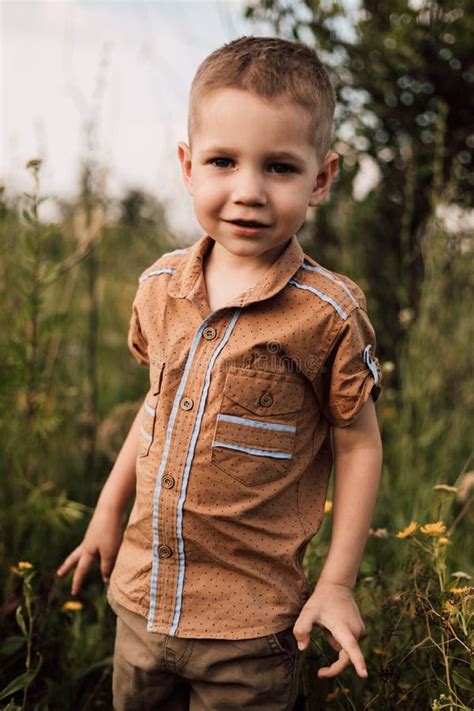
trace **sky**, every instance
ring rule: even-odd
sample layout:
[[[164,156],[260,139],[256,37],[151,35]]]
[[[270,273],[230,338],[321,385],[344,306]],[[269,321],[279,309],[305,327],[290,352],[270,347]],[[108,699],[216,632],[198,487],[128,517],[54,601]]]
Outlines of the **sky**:
[[[82,159],[90,153],[107,174],[106,195],[118,198],[131,188],[143,189],[153,194],[166,206],[168,221],[173,232],[188,242],[202,233],[193,213],[191,200],[182,183],[176,149],[178,141],[187,140],[186,117],[189,88],[197,66],[213,49],[243,34],[273,35],[273,30],[267,26],[248,22],[243,16],[244,0],[0,0],[1,53],[0,58],[0,179],[9,195],[32,190],[32,178],[25,165],[31,158],[42,158],[41,193],[52,198],[40,205],[40,219],[53,220],[59,217],[53,196],[73,199],[77,194]],[[370,182],[370,165],[364,164],[362,172]]]

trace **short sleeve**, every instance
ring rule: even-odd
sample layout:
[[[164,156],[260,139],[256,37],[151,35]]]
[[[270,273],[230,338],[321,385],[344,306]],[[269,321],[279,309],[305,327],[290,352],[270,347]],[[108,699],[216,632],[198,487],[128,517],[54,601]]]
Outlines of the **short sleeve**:
[[[138,362],[142,365],[149,366],[148,345],[146,338],[141,329],[137,307],[134,301],[130,322],[127,342],[130,350]]]
[[[382,370],[378,359],[375,354],[376,346],[376,335],[365,309],[356,306],[344,322],[330,350],[315,384],[316,393],[322,413],[331,425],[338,427],[348,426],[356,420],[363,406],[371,393],[374,401],[378,399],[382,386]]]

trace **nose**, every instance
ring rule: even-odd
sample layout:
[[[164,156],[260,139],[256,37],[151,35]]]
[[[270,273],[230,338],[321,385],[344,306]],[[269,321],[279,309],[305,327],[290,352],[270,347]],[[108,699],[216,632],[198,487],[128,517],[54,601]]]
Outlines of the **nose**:
[[[250,169],[241,169],[235,173],[235,182],[233,188],[233,200],[235,204],[254,205],[265,205],[267,201],[264,178],[258,171]]]

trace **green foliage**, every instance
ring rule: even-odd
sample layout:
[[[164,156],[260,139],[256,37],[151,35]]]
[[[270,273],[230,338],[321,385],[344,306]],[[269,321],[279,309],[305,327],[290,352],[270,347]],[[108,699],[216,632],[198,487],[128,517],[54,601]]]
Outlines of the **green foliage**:
[[[104,594],[96,589],[93,603],[86,609],[82,602],[66,600],[61,603],[61,593],[57,590],[55,580],[48,590],[44,589],[32,564],[27,561],[21,561],[11,570],[21,583],[20,604],[16,609],[16,623],[22,635],[13,634],[5,638],[0,646],[0,657],[6,661],[2,677],[7,673],[10,680],[0,692],[0,701],[10,699],[9,705],[2,708],[78,709],[111,707],[110,680],[113,646],[113,623]],[[15,706],[12,697],[21,701],[21,706]]]
[[[334,652],[322,644],[315,630],[304,678],[308,709],[472,709],[472,589],[469,554],[464,543],[473,521],[472,504],[473,379],[472,364],[473,323],[468,306],[473,284],[473,231],[467,224],[448,229],[449,217],[463,216],[462,210],[472,206],[472,116],[474,72],[470,39],[474,25],[472,2],[379,3],[363,0],[357,5],[312,0],[290,3],[274,0],[249,3],[245,14],[253,20],[270,22],[278,35],[312,44],[331,71],[338,95],[334,148],[341,156],[341,169],[329,203],[321,207],[304,230],[305,247],[324,265],[353,277],[367,293],[369,310],[377,332],[385,386],[377,406],[384,445],[383,474],[374,525],[364,553],[356,594],[368,632],[361,644],[370,674],[364,683],[351,672],[331,680],[318,680],[314,671],[333,661]],[[308,547],[305,564],[309,580],[316,582],[328,550],[331,530],[327,518],[318,536]],[[361,200],[353,199],[353,184],[364,154],[376,162],[380,177],[378,185]],[[449,529],[431,537],[418,525],[450,521]],[[399,538],[395,532],[412,520],[415,532]]]
[[[474,111],[474,70],[471,39],[474,28],[474,4],[460,0],[376,2],[365,0],[356,3],[315,0],[255,0],[248,4],[247,17],[270,24],[278,35],[302,41],[314,47],[328,67],[337,90],[338,108],[336,113],[334,147],[341,157],[341,167],[329,202],[317,210],[312,229],[308,227],[308,251],[327,267],[347,273],[367,289],[369,309],[379,337],[379,351],[387,360],[394,361],[406,331],[398,316],[407,308],[418,311],[424,267],[421,240],[425,225],[455,173],[457,186],[449,195],[450,203],[471,208],[474,182],[472,115]],[[370,156],[381,174],[379,184],[364,199],[354,200],[351,193],[353,181],[361,166],[362,156]]]
[[[146,390],[146,371],[133,363],[125,341],[138,274],[174,244],[165,226],[163,209],[152,197],[132,192],[116,208],[120,216],[114,224],[106,219],[105,200],[91,189],[93,176],[85,170],[82,193],[75,204],[61,205],[63,217],[59,225],[46,224],[39,219],[41,161],[29,161],[34,189],[7,203],[3,187],[0,191],[0,290],[2,299],[0,349],[0,444],[2,449],[0,507],[0,582],[2,593],[0,616],[0,701],[6,709],[70,709],[111,708],[110,676],[114,634],[113,617],[103,593],[102,584],[92,579],[80,605],[70,600],[54,574],[60,562],[82,537],[119,442],[104,444],[99,435],[113,431],[118,441],[116,404],[121,403],[120,429],[124,435],[136,413],[137,401]]]
[[[419,237],[425,266],[417,315],[409,308],[402,314],[407,336],[397,350],[399,388],[395,388],[394,363],[383,361],[385,387],[377,408],[384,444],[384,465],[376,516],[378,524],[367,543],[356,593],[369,633],[362,647],[370,674],[363,687],[358,679],[316,682],[312,673],[328,655],[317,639],[307,663],[306,682],[311,709],[390,708],[400,705],[405,709],[433,708],[468,709],[472,707],[472,689],[469,684],[472,667],[471,653],[473,626],[472,602],[474,589],[469,583],[470,554],[464,543],[473,522],[472,507],[474,476],[472,469],[472,415],[474,387],[472,365],[473,322],[467,307],[473,284],[472,253],[472,231],[449,232],[435,207]],[[315,583],[327,551],[330,533],[326,524],[316,544],[310,546],[307,562],[308,573]],[[396,536],[396,528],[402,529],[412,520],[416,532]],[[447,197],[440,195],[440,205],[449,203],[450,186],[446,187]],[[448,530],[443,522],[450,521]]]
[[[343,167],[331,200],[303,230],[304,247],[326,266],[351,275],[365,290],[378,337],[385,386],[376,406],[384,444],[384,461],[380,493],[355,592],[368,632],[361,644],[370,675],[364,682],[350,668],[334,679],[318,680],[314,670],[330,662],[333,654],[314,629],[303,680],[309,709],[471,709],[472,584],[466,540],[472,525],[472,353],[473,326],[468,307],[472,284],[472,229],[467,226],[447,227],[445,215],[470,203],[472,133],[466,118],[472,113],[471,68],[466,49],[473,25],[467,5],[440,3],[416,11],[405,0],[390,4],[362,2],[350,42],[341,37],[342,6],[338,3],[264,1],[249,8],[247,16],[268,18],[285,35],[314,40],[333,68],[343,106],[338,119],[337,147],[343,155]],[[0,475],[4,485],[0,491],[0,703],[4,711],[111,708],[111,666],[115,624],[97,571],[93,572],[79,599],[69,599],[70,581],[55,578],[56,567],[80,541],[102,485],[145,390],[146,371],[133,363],[126,347],[126,333],[138,274],[174,244],[166,229],[163,207],[151,197],[133,190],[122,200],[116,220],[109,219],[109,202],[95,187],[90,168],[84,171],[80,197],[63,206],[59,225],[42,224],[37,213],[45,198],[39,195],[40,160],[29,162],[34,190],[8,203],[0,187],[0,294],[2,299],[0,349]],[[381,183],[360,202],[352,199],[352,186],[363,151],[372,156],[381,170]],[[329,512],[317,537],[310,543],[304,563],[311,584],[316,581],[328,550],[331,530]]]

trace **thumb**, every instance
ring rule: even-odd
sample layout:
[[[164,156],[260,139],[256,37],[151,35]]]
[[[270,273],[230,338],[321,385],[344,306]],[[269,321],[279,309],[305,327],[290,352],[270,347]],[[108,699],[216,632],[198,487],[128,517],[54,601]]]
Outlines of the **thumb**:
[[[106,557],[102,557],[100,567],[102,579],[104,583],[108,583],[114,566],[115,558],[110,556]]]
[[[298,649],[301,651],[308,647],[313,626],[312,616],[309,611],[303,608],[293,628],[293,633],[297,641]]]

